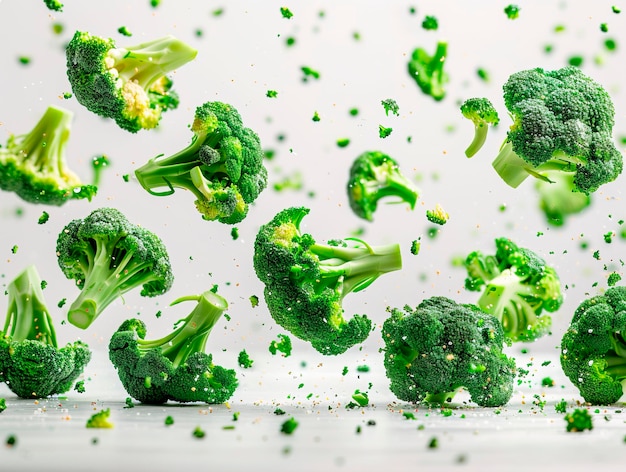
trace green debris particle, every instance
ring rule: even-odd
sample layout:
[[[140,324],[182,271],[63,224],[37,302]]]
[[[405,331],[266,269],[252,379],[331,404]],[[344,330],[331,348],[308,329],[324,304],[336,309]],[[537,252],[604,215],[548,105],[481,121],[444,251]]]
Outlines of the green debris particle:
[[[565,31],[566,29],[564,25],[556,25],[554,28],[554,32],[557,33],[561,33]]]
[[[124,182],[129,182],[130,178],[129,174],[125,174],[123,175],[122,176],[122,180],[123,178]]]
[[[289,8],[285,7],[281,7],[280,10],[282,17],[286,19],[290,19],[293,17],[293,13],[291,12]]]
[[[490,77],[489,73],[486,69],[482,68],[478,68],[476,72],[478,77],[483,81],[485,82],[489,82],[490,81]]]
[[[64,29],[64,25],[61,23],[56,22],[52,24],[52,30],[55,35],[59,35],[63,33]]]
[[[155,313],[155,317],[158,319],[162,316],[162,312],[163,311],[159,310]]]
[[[609,30],[607,23],[601,23],[600,26],[600,31],[604,33],[607,33]]]
[[[11,249],[11,253],[14,254],[16,254],[18,251],[19,247],[18,245],[14,245]]]
[[[200,439],[204,438],[206,434],[204,430],[199,426],[196,426],[192,432],[192,436],[196,438]]]
[[[31,58],[27,56],[19,56],[18,58],[18,62],[23,65],[29,65],[31,61]]]
[[[256,308],[259,304],[259,297],[255,295],[251,295],[249,298],[250,303],[252,308]]]
[[[605,40],[604,43],[605,48],[609,51],[615,51],[617,48],[617,43],[615,39],[610,38]]]
[[[120,26],[117,31],[124,36],[128,37],[132,36],[132,33],[130,32],[126,26]]]
[[[14,447],[17,443],[17,437],[14,435],[12,434],[8,436],[5,442],[8,447]]]
[[[570,413],[567,413],[564,418],[567,423],[566,428],[567,432],[582,432],[586,430],[593,430],[592,417],[587,409],[581,408],[580,409],[576,409]]]
[[[150,0],[150,6],[153,8],[158,8],[156,7],[160,6],[161,0]]]
[[[212,11],[212,16],[217,17],[221,16],[223,15],[225,11],[224,8],[217,8]]]
[[[0,398],[0,413],[1,413],[6,410],[7,406],[6,407],[6,402],[5,398]]]
[[[85,391],[85,384],[84,380],[77,381],[74,387],[74,390],[79,393],[84,393]]]
[[[239,229],[236,227],[232,227],[230,233],[231,237],[233,240],[237,240],[239,237]]]
[[[439,229],[436,227],[431,227],[427,230],[427,234],[430,239],[433,239],[437,237],[439,233]]]
[[[619,273],[613,272],[608,276],[607,283],[609,287],[615,286],[622,278]]]
[[[283,353],[284,357],[288,357],[291,355],[292,347],[291,340],[289,336],[285,334],[278,334],[278,340],[274,340],[270,343],[269,347],[269,351],[272,355],[276,355],[277,351]]]
[[[362,432],[362,427],[359,425],[357,425],[356,430],[356,434],[361,434]]]
[[[444,417],[449,417],[453,415],[453,413],[452,409],[448,408],[443,408],[442,407],[441,412]]]
[[[274,411],[273,413],[278,416],[281,416],[286,414],[286,412],[280,408],[278,406]]]
[[[382,125],[379,125],[379,137],[383,139],[386,138],[392,133],[393,129],[389,127],[386,127]]]
[[[421,25],[424,30],[433,30],[433,31],[438,29],[438,19],[434,16],[425,16],[424,20],[422,21],[422,25]]]
[[[370,367],[367,365],[360,365],[355,369],[360,373],[365,373],[370,371]]]
[[[351,108],[349,111],[350,116],[356,117],[359,113],[359,110],[356,108]]]
[[[568,61],[567,61],[569,65],[577,67],[581,67],[584,61],[583,57],[579,55],[577,55],[569,57]]]
[[[348,375],[347,374],[349,371],[348,367],[346,366],[344,366],[342,370],[342,376]]]
[[[317,71],[308,66],[303,66],[302,65],[301,70],[304,74],[302,80],[303,82],[307,82],[310,78],[317,80],[321,78],[321,74]]]
[[[49,214],[45,211],[44,210],[38,220],[38,224],[44,224],[48,222],[49,218]]]
[[[313,115],[312,120],[314,122],[319,122],[321,118],[320,117],[317,111],[315,111]]]
[[[296,42],[296,38],[292,37],[294,36],[290,36],[285,39],[285,44],[289,47],[294,46]]]
[[[74,95],[70,92],[64,92],[62,95],[63,98],[67,100],[72,98],[73,96]]]
[[[290,417],[290,418],[281,424],[280,432],[284,434],[291,435],[295,431],[299,424],[295,419],[294,417]]]
[[[388,116],[389,112],[392,112],[394,115],[399,116],[399,107],[397,103],[394,99],[386,99],[381,101],[382,106],[383,105],[385,112],[386,116]]]
[[[278,92],[275,90],[267,90],[266,95],[269,98],[276,98],[278,96]]]
[[[618,14],[622,11],[621,10],[620,8],[616,6],[612,6],[612,12],[616,14]]]
[[[593,258],[597,260],[600,260],[600,254],[599,250],[596,250],[593,254]]]
[[[254,361],[251,359],[245,349],[241,351],[240,351],[238,355],[238,363],[242,368],[247,369],[252,367]]]
[[[508,19],[513,20],[517,19],[519,16],[520,11],[520,7],[514,4],[510,4],[504,8],[504,11],[507,16]]]
[[[612,231],[606,232],[603,236],[604,241],[609,244],[612,243],[613,238],[614,234]]]
[[[567,409],[567,403],[563,398],[562,400],[556,403],[555,406],[555,410],[558,414],[559,413],[565,414]]]
[[[347,147],[350,143],[350,139],[348,138],[340,138],[338,139],[337,139],[336,143],[338,147],[343,148]]]
[[[449,218],[449,214],[444,210],[440,204],[437,204],[435,208],[431,210],[426,210],[426,216],[428,220],[432,223],[440,225],[446,224]]]
[[[174,418],[172,416],[168,415],[168,417],[167,415],[164,421],[164,424],[167,426],[173,425],[174,423]]]
[[[438,440],[438,438],[437,437],[433,437],[429,440],[428,444],[428,448],[431,449],[435,449],[439,447]]]
[[[366,407],[369,403],[369,398],[367,392],[361,392],[361,391],[357,389],[352,396],[352,398],[358,405],[362,407]]]
[[[408,420],[415,420],[417,419],[414,414],[413,412],[403,412],[402,414],[405,419]]]
[[[417,240],[413,240],[411,244],[410,250],[411,254],[416,255],[418,255],[421,247],[421,242],[418,237],[418,239]]]
[[[234,421],[238,421],[240,414],[240,412],[234,412],[233,415],[232,420]]]
[[[555,386],[555,382],[552,378],[548,377],[544,377],[541,381],[541,385],[544,387],[553,387]]]
[[[132,398],[131,397],[127,397],[125,400],[125,404],[124,408],[128,409],[129,408],[134,408],[135,406],[135,405]]]
[[[99,428],[108,429],[113,428],[113,423],[109,421],[110,415],[110,409],[106,408],[94,414],[87,420],[86,425],[87,428]]]
[[[66,304],[67,300],[68,299],[64,298],[60,300],[57,304],[58,307],[61,308]]]

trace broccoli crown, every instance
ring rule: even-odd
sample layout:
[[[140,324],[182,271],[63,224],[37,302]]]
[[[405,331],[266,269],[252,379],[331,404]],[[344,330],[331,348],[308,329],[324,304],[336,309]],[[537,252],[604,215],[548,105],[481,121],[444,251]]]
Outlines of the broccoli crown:
[[[182,150],[168,157],[155,157],[135,171],[139,183],[151,194],[161,196],[173,194],[175,188],[188,189],[196,197],[195,206],[205,220],[216,220],[228,224],[234,224],[243,220],[247,214],[249,206],[267,186],[267,171],[263,164],[263,154],[258,135],[249,128],[244,127],[238,111],[231,105],[219,102],[207,102],[196,109],[195,116],[191,129],[194,134],[191,144]]]
[[[615,180],[622,170],[622,157],[612,141],[612,130],[614,122],[614,107],[610,96],[604,88],[574,66],[570,66],[554,71],[546,71],[540,68],[522,71],[512,74],[503,87],[505,104],[514,119],[502,149],[493,164],[496,171],[509,185],[516,187],[529,175],[548,180],[541,172],[548,170],[556,170],[574,174],[574,184],[577,191],[587,194],[594,192],[601,185]]]
[[[379,151],[367,151],[358,156],[354,161],[350,169],[347,190],[350,205],[354,213],[361,218],[372,221],[380,199],[387,197],[396,197],[405,202],[413,209],[417,200],[419,192],[413,183],[402,174],[396,161],[391,157]]]
[[[445,297],[436,296],[422,301],[415,309],[405,305],[404,309],[389,308],[390,316],[383,324],[382,335],[385,344],[384,353],[384,363],[391,390],[399,399],[415,403],[450,401],[460,387],[467,389],[473,401],[482,406],[501,406],[508,402],[512,394],[516,369],[514,361],[501,352],[506,339],[501,326],[497,319],[472,305],[463,305]]]
[[[461,105],[460,110],[463,116],[474,123],[474,136],[472,141],[465,152],[467,157],[471,157],[479,151],[485,143],[488,132],[489,125],[497,125],[499,122],[499,116],[493,105],[488,99],[484,98],[469,98]]]
[[[22,398],[42,398],[55,394],[63,393],[70,390],[91,358],[91,352],[86,344],[78,340],[58,348],[54,327],[43,295],[39,273],[34,266],[29,266],[8,285],[8,309],[3,330],[0,334],[0,377],[16,395]]]
[[[408,64],[408,70],[409,74],[415,81],[424,94],[429,95],[437,101],[443,100],[446,93],[445,86],[448,81],[448,74],[444,71],[444,67],[447,51],[447,42],[437,42],[436,50],[432,56],[427,53],[423,48],[417,48],[413,51],[411,59]]]
[[[502,324],[505,335],[513,341],[532,341],[549,333],[552,319],[542,311],[553,312],[559,309],[563,302],[560,280],[554,268],[548,266],[544,260],[530,249],[520,248],[508,238],[495,238],[496,255],[485,255],[479,251],[472,251],[464,261],[468,276],[464,282],[467,290],[483,291],[476,305],[486,312],[495,316]]]
[[[624,336],[626,332],[626,287],[619,286],[608,289],[603,295],[590,297],[582,302],[575,311],[569,327],[562,337],[560,360],[564,372],[577,388],[586,402],[598,405],[607,405],[617,402],[623,394],[622,382],[626,377],[626,342]]]
[[[121,382],[129,395],[140,402],[150,404],[162,404],[169,400],[183,402],[223,403],[231,397],[238,385],[234,370],[215,365],[211,354],[205,353],[207,339],[212,329],[227,308],[227,300],[210,290],[197,296],[184,297],[174,301],[171,305],[189,300],[198,302],[188,316],[177,322],[173,331],[164,337],[156,340],[145,340],[146,328],[144,321],[136,319],[125,320],[113,335],[109,344],[109,358],[117,370]]]
[[[400,269],[402,264],[399,245],[371,246],[361,240],[331,241],[327,244],[318,244],[310,234],[301,232],[299,227],[302,220],[311,210],[301,207],[292,207],[280,211],[271,221],[260,228],[255,241],[253,262],[257,276],[265,284],[264,295],[271,315],[276,322],[295,336],[311,343],[321,354],[336,355],[365,340],[373,327],[366,315],[354,315],[348,320],[344,319],[343,300],[347,294],[365,289],[382,274]]]
[[[56,247],[59,266],[68,279],[74,279],[81,292],[69,308],[68,319],[75,326],[85,329],[90,326],[109,304],[134,288],[142,287],[140,294],[147,297],[153,297],[165,293],[172,285],[173,277],[168,254],[162,241],[152,232],[142,227],[130,223],[119,210],[112,208],[98,208],[83,219],[72,220],[61,232],[58,237]]]
[[[13,192],[26,202],[60,206],[71,199],[91,199],[97,192],[97,186],[83,184],[78,176],[68,168],[66,160],[66,147],[69,139],[73,114],[69,110],[50,106],[29,133],[18,136],[11,135],[4,147],[0,147],[0,189]]]
[[[539,199],[539,208],[543,213],[548,223],[553,226],[563,226],[566,222],[569,216],[580,213],[591,205],[591,195],[577,192],[574,183],[574,174],[555,171],[548,171],[543,174],[548,177],[550,182],[539,179],[535,181],[535,189]]]
[[[145,42],[134,46],[116,47],[115,41],[84,32],[77,31],[66,47],[67,75],[73,92],[79,103],[97,115],[114,119],[120,128],[134,133],[142,129],[150,129],[157,126],[163,112],[178,107],[178,97],[172,89],[173,81],[165,75],[196,58],[197,50],[170,35]]]

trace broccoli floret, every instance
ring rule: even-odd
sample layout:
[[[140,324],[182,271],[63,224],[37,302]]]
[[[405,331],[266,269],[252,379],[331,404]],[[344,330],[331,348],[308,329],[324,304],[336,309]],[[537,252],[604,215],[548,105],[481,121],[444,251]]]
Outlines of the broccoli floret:
[[[422,22],[422,25],[421,25],[424,30],[437,30],[438,28],[438,21],[437,17],[429,15],[427,15]]]
[[[503,87],[505,104],[514,120],[498,155],[493,162],[493,167],[504,181],[513,188],[518,187],[529,175],[550,182],[549,177],[543,175],[543,171],[554,170],[574,174],[574,186],[577,191],[587,194],[592,193],[603,184],[613,181],[620,175],[623,165],[621,153],[617,150],[612,140],[612,130],[614,122],[614,107],[609,94],[603,87],[581,72],[579,68],[569,66],[555,71],[546,71],[540,68],[518,72],[511,75]]]
[[[496,126],[499,122],[498,114],[493,105],[487,98],[469,98],[461,105],[460,110],[463,116],[474,123],[474,136],[472,141],[465,151],[467,158],[472,157],[481,149],[485,142],[488,133],[489,125]]]
[[[587,409],[579,408],[565,415],[564,418],[567,423],[566,430],[568,432],[582,432],[586,430],[593,430],[592,418]]]
[[[434,224],[441,225],[446,224],[449,218],[449,215],[443,208],[440,204],[437,204],[435,208],[433,209],[426,210],[426,216],[428,221]]]
[[[552,318],[548,315],[542,314],[544,310],[548,312],[554,312],[559,309],[563,302],[560,280],[554,268],[547,265],[541,257],[529,249],[519,247],[508,238],[495,238],[496,251],[495,255],[485,255],[479,251],[472,251],[464,261],[468,276],[465,281],[465,288],[472,291],[483,291],[476,305],[487,313],[493,315],[501,322],[505,336],[514,341],[531,341],[550,333]]]
[[[238,355],[238,365],[243,368],[246,369],[251,368],[254,362],[254,360],[250,358],[250,357],[246,350],[245,349],[241,351],[240,351]]]
[[[535,181],[535,190],[539,197],[539,207],[545,216],[547,223],[553,226],[563,226],[569,216],[580,213],[591,205],[592,199],[591,195],[576,191],[574,183],[574,174],[570,173],[564,173],[557,171],[548,171],[543,173],[551,181],[549,182],[539,179]]]
[[[219,102],[206,102],[195,110],[195,117],[191,129],[194,134],[191,144],[182,150],[168,157],[155,157],[134,172],[143,188],[153,195],[164,196],[173,194],[175,188],[187,189],[196,197],[195,206],[205,220],[216,220],[228,224],[234,224],[243,220],[247,214],[249,206],[267,186],[267,171],[263,164],[263,154],[257,134],[249,128],[244,127],[238,111],[231,105]]]
[[[109,429],[114,427],[113,423],[110,420],[110,409],[108,408],[100,411],[94,414],[87,420],[86,424],[86,428],[102,428]]]
[[[617,402],[623,394],[622,381],[626,380],[626,342],[624,337],[626,330],[626,287],[619,286],[607,289],[603,295],[590,297],[582,302],[575,311],[569,327],[562,337],[560,360],[564,372],[577,388],[586,402],[598,405],[607,405]]]
[[[508,19],[513,20],[518,19],[521,8],[517,5],[513,4],[509,4],[504,8],[504,12],[506,15]]]
[[[8,285],[8,309],[3,330],[0,334],[0,381],[4,381],[13,393],[22,398],[41,398],[69,391],[91,358],[91,352],[86,344],[78,340],[59,349],[52,318],[48,310],[41,287],[41,279],[35,266],[30,265]]]
[[[344,241],[331,241],[327,244],[318,244],[310,234],[301,232],[299,227],[302,220],[311,210],[301,207],[293,207],[280,211],[268,224],[262,225],[256,237],[254,251],[254,268],[258,277],[265,285],[265,300],[271,315],[276,322],[295,336],[309,343],[322,354],[333,355],[341,354],[351,347],[364,341],[371,331],[372,324],[366,315],[355,315],[349,320],[344,319],[343,299],[347,294],[365,289],[382,274],[400,269],[402,264],[399,244],[371,246],[361,240],[349,238]]]
[[[110,166],[111,162],[107,155],[99,155],[93,157],[91,162],[92,166],[93,174],[93,185],[98,186],[101,180],[103,170]]]
[[[285,357],[290,357],[292,349],[292,345],[290,337],[284,334],[278,334],[278,340],[273,340],[270,344],[268,349],[271,354],[275,355],[279,352],[283,353]]]
[[[432,56],[427,53],[423,48],[417,48],[413,51],[411,59],[408,64],[408,70],[409,74],[415,81],[424,94],[429,95],[438,102],[445,97],[446,92],[444,87],[448,80],[448,76],[444,69],[447,51],[447,42],[437,42],[436,50]]]
[[[492,407],[506,404],[512,395],[515,375],[515,363],[502,352],[506,339],[501,325],[496,318],[482,311],[474,305],[463,305],[445,297],[436,296],[422,301],[415,309],[407,305],[403,309],[389,308],[390,316],[383,324],[382,335],[385,344],[384,353],[384,363],[391,390],[400,400],[416,403],[424,402],[441,404],[452,400],[457,390],[463,387],[469,392],[472,400],[479,405]]]
[[[81,292],[69,308],[68,321],[83,330],[90,326],[109,304],[131,290],[141,286],[141,296],[152,297],[165,293],[172,285],[173,277],[168,254],[162,241],[152,232],[142,227],[130,223],[120,211],[113,208],[98,208],[83,219],[72,220],[59,234],[56,245],[58,263],[65,276],[69,279],[74,279]]]
[[[372,221],[380,199],[387,197],[398,197],[401,202],[405,202],[413,209],[416,203],[419,193],[414,184],[402,174],[396,160],[380,151],[366,151],[355,159],[350,169],[347,190],[350,205],[354,213],[361,218]]]
[[[69,110],[50,106],[35,126],[29,133],[18,136],[10,135],[4,147],[0,147],[0,189],[15,193],[26,202],[60,206],[71,199],[91,199],[97,192],[96,186],[83,184],[80,178],[68,168],[66,160],[66,147],[69,139],[73,114]]]
[[[195,307],[188,316],[177,322],[173,331],[161,339],[145,340],[146,327],[144,322],[135,318],[124,321],[112,337],[109,344],[109,356],[127,393],[139,402],[150,404],[162,404],[170,400],[178,402],[224,403],[232,396],[238,384],[235,371],[214,364],[212,355],[205,352],[206,344],[211,331],[228,306],[227,300],[210,290],[199,295],[182,297],[174,301],[172,305],[188,300],[197,302]]]
[[[173,81],[166,75],[194,59],[198,51],[171,35],[151,40],[134,46],[117,47],[114,40],[104,38],[85,32],[77,31],[66,48],[67,74],[73,92],[79,103],[97,115],[114,119],[120,128],[135,133],[142,129],[151,129],[157,126],[164,111],[177,108],[179,100],[175,92],[171,90]]]
[[[44,3],[49,10],[58,12],[62,12],[63,10],[64,4],[58,0],[44,0]]]
[[[385,99],[381,101],[381,103],[384,108],[386,116],[388,116],[389,112],[397,116],[399,115],[399,106],[395,100],[393,99]]]

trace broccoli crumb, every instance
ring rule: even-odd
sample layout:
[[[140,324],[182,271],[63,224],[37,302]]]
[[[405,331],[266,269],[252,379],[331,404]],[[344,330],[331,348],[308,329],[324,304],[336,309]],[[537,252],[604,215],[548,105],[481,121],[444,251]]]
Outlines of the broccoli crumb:
[[[574,55],[574,56],[569,57],[568,61],[567,61],[569,65],[577,67],[581,67],[582,66],[584,62],[584,58],[582,56],[578,55]]]
[[[62,23],[56,22],[52,24],[52,28],[53,34],[58,35],[62,34],[64,30],[64,26]]]
[[[239,237],[239,229],[236,227],[232,227],[230,233],[231,237],[233,240],[237,240]]]
[[[336,142],[337,146],[341,148],[344,148],[348,146],[350,142],[350,139],[348,138],[338,138]]]
[[[386,116],[388,116],[389,112],[392,112],[394,115],[399,116],[399,107],[397,103],[394,99],[386,99],[381,101],[382,106],[383,105],[385,112]]]
[[[601,23],[600,26],[600,31],[604,33],[607,33],[609,31],[607,23]]]
[[[314,113],[312,119],[313,122],[319,122],[321,119],[317,111],[314,111]]]
[[[173,425],[174,423],[174,418],[170,415],[166,416],[166,417],[164,421],[164,424],[167,426]]]
[[[256,295],[251,295],[249,298],[250,303],[252,308],[256,308],[259,304],[259,297]]]
[[[79,393],[85,393],[85,384],[84,380],[77,381],[74,387],[74,390]]]
[[[280,408],[278,406],[274,411],[273,413],[278,416],[281,416],[286,414],[286,412]]]
[[[408,420],[415,420],[417,419],[414,414],[415,413],[409,412],[403,412],[402,414],[405,419]]]
[[[383,139],[386,138],[392,133],[393,129],[389,127],[386,127],[382,125],[379,125],[379,137]]]
[[[438,439],[437,437],[433,437],[429,440],[428,444],[428,448],[430,449],[434,449],[438,448],[439,444],[438,443]]]
[[[291,46],[295,45],[296,41],[296,40],[294,37],[290,36],[285,39],[285,43],[287,47],[291,47]]]
[[[280,10],[282,17],[286,19],[290,19],[293,17],[293,13],[291,12],[289,8],[285,7],[281,7]]]
[[[291,355],[292,347],[291,340],[289,336],[285,334],[279,334],[278,336],[279,340],[273,340],[269,346],[269,350],[272,355],[276,355],[277,352],[282,352],[284,355],[284,357],[288,357]]]
[[[604,44],[605,48],[609,51],[615,51],[617,48],[617,41],[611,38],[604,41]]]
[[[242,368],[246,369],[251,368],[254,362],[254,360],[250,358],[248,354],[244,348],[238,355],[238,363]]]
[[[356,370],[361,373],[365,373],[370,371],[370,367],[367,365],[360,365],[358,366],[357,366]]]
[[[70,92],[64,92],[62,95],[63,99],[68,100],[72,98],[73,96],[74,95]]]
[[[11,249],[11,253],[14,254],[16,254],[18,251],[19,247],[18,245],[14,245]]]
[[[29,65],[31,61],[31,58],[27,56],[19,56],[18,58],[18,62],[23,65]]]
[[[421,247],[421,243],[419,237],[417,240],[413,240],[411,244],[410,250],[411,254],[416,255],[418,255]]]
[[[621,10],[620,8],[616,6],[614,6],[610,7],[612,8],[612,12],[616,14],[618,14],[622,11]]]
[[[359,114],[359,110],[356,108],[351,108],[349,111],[350,116],[355,117]]]
[[[129,174],[125,174],[123,175],[122,176],[122,180],[123,178],[124,182],[129,182],[130,178]]]
[[[267,90],[266,95],[269,98],[276,98],[278,96],[278,92],[275,90]]]
[[[342,370],[342,376],[348,375],[347,374],[349,371],[348,367],[346,366],[344,366]]]
[[[131,33],[126,26],[120,26],[117,31],[124,36],[129,37],[133,36],[132,35],[132,31]]]
[[[573,412],[566,414],[564,418],[567,423],[566,428],[567,432],[582,432],[586,430],[593,430],[592,418],[587,409],[581,408],[579,409],[575,409]]]
[[[204,430],[199,426],[196,426],[192,432],[192,436],[196,438],[200,439],[204,438],[206,434]]]
[[[482,68],[478,68],[476,72],[477,75],[481,80],[485,82],[489,82],[490,81],[490,77],[489,73],[486,69]]]
[[[17,437],[14,435],[12,434],[8,436],[5,442],[8,447],[14,447],[17,443]]]
[[[426,210],[426,216],[428,220],[432,223],[440,225],[446,224],[449,218],[449,215],[443,208],[440,204],[437,204],[435,208],[431,210]]]
[[[284,434],[291,435],[295,431],[299,424],[295,419],[294,417],[290,417],[290,418],[281,424],[280,432]]]
[[[0,398],[0,413],[1,413],[6,410],[7,406],[6,407],[6,402],[5,398]]]
[[[49,218],[49,213],[48,213],[45,211],[44,210],[38,220],[38,224],[44,224],[48,222]]]
[[[552,378],[548,377],[544,377],[541,381],[541,385],[544,387],[553,387],[555,386],[555,382]]]
[[[96,413],[89,418],[86,423],[86,428],[113,428],[113,423],[109,420],[110,414],[110,409],[106,408]]]
[[[369,397],[367,392],[362,392],[358,389],[357,389],[352,396],[352,398],[358,405],[362,407],[366,407],[369,403]]]
[[[596,250],[593,254],[593,258],[597,260],[600,260],[600,254],[599,250]]]
[[[614,234],[611,230],[603,235],[603,240],[604,238],[605,243],[609,244],[612,243]]]
[[[610,287],[615,286],[622,279],[621,275],[615,272],[612,272],[608,277],[607,281],[607,285]]]
[[[60,300],[57,304],[58,307],[61,308],[66,304],[67,300],[68,299],[64,298]]]
[[[567,406],[567,402],[563,399],[562,400],[556,403],[555,406],[555,411],[558,413],[566,413]]]
[[[303,66],[302,65],[301,70],[303,73],[302,82],[306,82],[311,78],[316,80],[320,79],[321,75],[318,71],[317,71],[308,66]]]
[[[421,25],[424,30],[433,30],[433,31],[438,29],[438,19],[434,16],[425,16],[424,20],[422,21],[422,25]]]
[[[521,9],[518,5],[512,4],[510,4],[504,8],[504,11],[507,16],[508,19],[513,20],[517,19],[519,17],[520,9]]]

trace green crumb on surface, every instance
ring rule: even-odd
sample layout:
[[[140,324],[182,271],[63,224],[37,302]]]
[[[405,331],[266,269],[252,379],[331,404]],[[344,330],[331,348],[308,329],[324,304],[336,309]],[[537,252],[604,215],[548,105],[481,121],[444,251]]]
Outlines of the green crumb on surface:
[[[567,403],[563,398],[562,400],[556,403],[554,408],[557,413],[560,413],[565,414],[567,409]]]
[[[317,111],[315,111],[312,118],[312,121],[317,122],[319,122],[321,119]]]
[[[439,444],[438,443],[438,439],[437,437],[433,437],[429,440],[428,444],[428,448],[430,449],[434,449],[438,448]]]
[[[7,446],[12,447],[16,445],[17,443],[17,437],[14,435],[12,434],[8,436],[5,442]]]
[[[555,386],[555,382],[552,378],[548,377],[544,377],[541,381],[541,385],[544,387],[553,387]]]
[[[251,295],[249,298],[250,303],[252,308],[256,308],[259,304],[259,297],[256,295]]]
[[[6,399],[4,398],[0,398],[0,413],[1,413],[6,410],[7,406],[6,405]]]
[[[192,432],[192,436],[199,439],[204,438],[206,434],[204,430],[199,426],[196,426]]]
[[[164,421],[164,424],[167,426],[173,425],[174,423],[174,418],[170,415],[166,416],[166,417]]]
[[[413,412],[403,412],[402,414],[405,419],[408,420],[415,420],[417,419],[414,414]]]
[[[274,415],[281,416],[286,414],[286,412],[280,408],[278,407],[273,411]]]
[[[108,429],[113,428],[113,424],[110,420],[110,409],[108,408],[100,411],[94,414],[87,420],[86,425],[87,428],[99,428]]]
[[[74,387],[74,390],[79,393],[85,393],[85,381],[83,380],[77,381]]]
[[[290,418],[281,424],[280,432],[284,434],[291,435],[295,431],[299,424],[295,419],[294,417],[290,417]]]
[[[124,408],[134,408],[135,405],[132,398],[131,397],[127,397],[125,400],[125,404]]]
[[[352,396],[352,398],[359,406],[364,407],[368,405],[369,403],[369,397],[367,392],[361,392],[361,391],[357,389]]]

